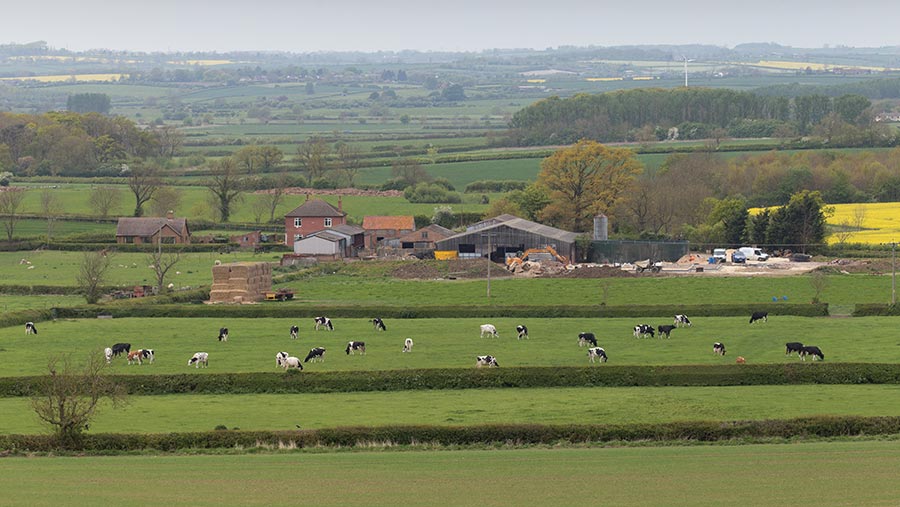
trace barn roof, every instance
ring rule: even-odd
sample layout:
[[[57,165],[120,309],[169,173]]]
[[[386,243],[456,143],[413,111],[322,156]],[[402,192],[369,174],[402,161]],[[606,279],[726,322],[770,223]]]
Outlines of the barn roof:
[[[319,231],[308,236],[305,239],[313,237],[320,238],[328,241],[335,242],[346,239],[344,236],[332,233],[326,230],[322,230],[324,231]]]
[[[149,237],[154,235],[164,227],[169,227],[180,236],[184,236],[189,235],[186,218],[176,218],[170,219],[163,217],[122,217],[118,219],[116,236],[124,236]]]
[[[471,229],[442,240],[445,241],[464,237],[468,235],[478,234],[502,227],[506,227],[557,240],[566,243],[574,243],[579,234],[559,229],[520,218],[514,217],[513,218],[502,221],[473,230]]]
[[[363,228],[347,224],[343,224],[332,227],[331,230],[351,236],[362,234],[366,231]]]
[[[284,216],[288,217],[344,217],[346,214],[329,203],[320,199],[310,199]]]
[[[415,221],[413,216],[365,216],[363,222],[363,229],[368,230],[415,230]]]

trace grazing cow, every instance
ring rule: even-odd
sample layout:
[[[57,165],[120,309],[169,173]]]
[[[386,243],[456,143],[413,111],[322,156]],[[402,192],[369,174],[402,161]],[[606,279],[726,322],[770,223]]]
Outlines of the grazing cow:
[[[359,352],[361,356],[365,354],[366,347],[364,342],[354,341],[349,341],[347,347],[345,351],[347,355],[351,355],[355,351]]]
[[[674,316],[674,325],[677,327],[685,326],[690,327],[693,325],[687,316],[682,314],[679,314]]]
[[[633,334],[637,338],[643,338],[648,336],[653,337],[655,336],[655,332],[653,326],[646,324],[640,324],[636,326],[635,325]]]
[[[476,367],[480,368],[484,366],[491,367],[499,367],[498,363],[494,357],[490,355],[484,356],[477,356]]]
[[[27,335],[29,334],[33,334],[37,335],[38,333],[34,323],[30,321],[25,323],[25,334]]]
[[[412,339],[410,338],[406,338],[404,342],[404,346],[402,350],[402,352],[411,352],[411,350],[414,344]]]
[[[480,332],[481,332],[480,336],[483,338],[486,334],[495,337],[499,337],[498,333],[495,326],[491,324],[485,324],[480,326]]]
[[[738,356],[736,360],[736,363],[739,364],[745,364],[746,362],[745,358],[742,356]]]
[[[285,352],[281,351],[283,352],[278,352],[276,355],[276,366],[280,367],[283,366],[283,362],[288,356],[289,358],[289,352]]]
[[[142,359],[143,357],[142,350],[132,351],[128,352],[127,357],[127,361],[129,365],[130,365],[136,362],[140,365],[143,361]]]
[[[725,345],[720,342],[716,342],[713,347],[713,351],[718,355],[725,356],[723,355],[726,355]]]
[[[600,362],[607,362],[608,358],[607,355],[602,347],[592,347],[588,349],[588,356],[591,363],[594,363],[598,358]]]
[[[131,343],[118,343],[113,345],[111,349],[112,351],[112,356],[114,357],[118,356],[122,354],[129,354],[131,347]]]
[[[286,370],[292,368],[296,369],[303,370],[302,362],[296,357],[290,356],[283,359],[281,366]]]
[[[765,322],[767,322],[767,317],[768,313],[766,312],[753,312],[750,319],[749,323],[752,324],[757,321],[761,320]]]
[[[373,324],[375,330],[378,331],[376,330],[386,331],[386,327],[382,319],[377,317],[369,321]]]
[[[317,361],[324,361],[324,354],[326,350],[324,347],[316,347],[311,349],[308,354],[304,360],[304,362]]]
[[[589,344],[595,347],[597,346],[597,342],[596,338],[594,334],[589,332],[583,332],[578,334],[578,342],[580,347],[586,345],[584,344]]]
[[[817,360],[824,360],[824,355],[820,349],[816,346],[804,346],[799,352],[800,358],[805,361],[806,357],[811,355],[813,361]]]
[[[785,355],[790,355],[794,352],[800,353],[803,348],[803,344],[799,342],[789,342],[785,344]]]
[[[227,342],[228,338],[228,329],[223,327],[224,328],[220,328],[218,337],[218,341],[223,342]]]
[[[290,338],[293,339],[297,339],[299,334],[299,327],[293,324],[290,328]]]
[[[666,338],[670,338],[670,334],[672,330],[676,329],[676,326],[672,325],[659,325],[658,328],[659,337],[662,338],[664,334]]]
[[[333,330],[333,325],[331,319],[323,316],[319,316],[314,318],[315,322],[315,329],[317,332],[321,326],[328,330]]]
[[[111,360],[113,356],[113,353],[112,348],[108,347],[107,346],[104,350],[104,354],[107,364],[111,363]]]
[[[199,368],[201,364],[205,367],[208,367],[208,353],[204,352],[197,352],[189,359],[188,364],[189,366],[193,364],[195,368]]]
[[[528,339],[528,330],[526,326],[524,325],[517,325],[516,328],[517,334],[517,338],[520,339],[524,338]]]
[[[152,364],[154,361],[155,357],[154,350],[152,349],[142,349],[140,350],[141,356],[142,358],[148,360],[148,362]]]

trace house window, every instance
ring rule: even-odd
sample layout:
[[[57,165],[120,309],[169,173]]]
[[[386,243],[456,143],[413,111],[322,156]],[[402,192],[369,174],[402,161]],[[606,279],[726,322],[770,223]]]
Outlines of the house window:
[[[124,236],[124,243],[134,243],[134,239],[136,239],[132,236]]]
[[[324,226],[327,227],[332,227],[332,218],[325,218],[324,221]]]
[[[428,237],[428,233],[427,231],[423,231],[421,234],[421,238],[423,239],[427,239]]]
[[[412,242],[402,242],[401,247],[403,249],[413,249],[414,247],[414,243]]]
[[[294,237],[294,242],[298,241],[304,237],[300,234],[295,234]]]
[[[176,244],[176,238],[173,236],[164,236],[160,238],[161,243],[164,244]]]
[[[144,243],[152,243],[152,237],[141,237],[141,242]]]
[[[294,218],[294,227],[296,228],[300,228],[302,225],[302,218],[296,217],[298,218]]]

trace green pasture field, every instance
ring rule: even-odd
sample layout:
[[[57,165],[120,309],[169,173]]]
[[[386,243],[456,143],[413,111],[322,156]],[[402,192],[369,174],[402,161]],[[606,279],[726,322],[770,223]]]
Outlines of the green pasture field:
[[[83,296],[65,295],[0,295],[0,311],[5,312],[14,312],[23,310],[44,309],[48,309],[56,307],[64,307],[80,305],[85,303],[85,299]]]
[[[106,457],[8,458],[0,460],[0,484],[6,505],[50,506],[63,505],[161,505],[184,506],[260,505],[423,506],[429,505],[462,506],[551,505],[555,506],[616,505],[721,506],[739,505],[767,507],[775,505],[828,507],[854,505],[886,506],[896,504],[896,477],[900,471],[900,442],[894,441],[805,442],[791,445],[530,449],[393,452],[312,453],[200,456],[118,456]],[[127,490],[109,485],[121,483],[127,475]]]
[[[115,409],[105,404],[91,422],[91,433],[156,433],[210,431],[219,425],[246,430],[273,430],[316,429],[349,426],[521,424],[643,424],[680,422],[785,419],[816,416],[900,416],[900,404],[884,402],[900,396],[900,385],[797,385],[791,386],[570,388],[496,389],[310,394],[196,395],[131,396],[126,406]],[[34,414],[28,398],[0,398],[0,434],[39,434],[47,431]]]
[[[527,158],[523,159],[490,160],[467,162],[444,163],[421,166],[432,176],[447,178],[457,191],[463,192],[469,183],[482,180],[504,180],[531,181],[536,180],[540,167],[541,158]],[[392,177],[390,167],[374,167],[361,170],[357,178],[357,183],[367,185],[379,185]]]
[[[88,233],[109,234],[110,238],[114,238],[116,230],[116,224],[108,222],[100,222],[65,220],[57,220],[53,222],[52,239],[56,239],[75,234]],[[15,224],[14,238],[40,237],[46,238],[48,231],[48,222],[44,219],[22,219]],[[3,230],[3,236],[5,240],[5,230]]]
[[[45,285],[67,287],[77,287],[76,278],[84,257],[84,252],[43,250],[22,252],[0,252],[0,278],[3,284],[38,285]],[[251,252],[236,251],[232,253],[210,252],[192,252],[182,253],[179,261],[166,276],[166,283],[174,283],[177,287],[207,285],[211,285],[212,277],[212,268],[216,259],[223,262],[254,261],[276,262],[280,258],[280,254],[265,254],[255,255]],[[123,286],[146,285],[156,285],[155,272],[149,268],[148,253],[135,253],[117,252],[110,257],[110,267],[106,275],[106,284]],[[25,259],[32,264],[22,264],[21,259]]]
[[[772,317],[766,322],[749,325],[746,317],[695,318],[693,327],[674,330],[670,339],[634,339],[633,325],[644,322],[654,325],[673,323],[671,316],[641,319],[387,319],[387,332],[376,332],[366,319],[334,319],[335,331],[314,331],[313,318],[290,318],[290,308],[285,306],[285,318],[247,319],[209,318],[138,318],[61,320],[38,322],[39,336],[25,335],[20,325],[0,329],[0,377],[44,374],[49,353],[73,353],[76,359],[119,342],[132,343],[132,349],[147,348],[156,350],[155,364],[128,365],[123,357],[114,359],[109,371],[118,374],[192,374],[279,371],[274,362],[275,354],[281,350],[303,359],[312,347],[326,347],[325,362],[306,363],[304,372],[391,370],[427,368],[474,368],[477,355],[494,355],[502,367],[525,366],[589,366],[586,347],[579,347],[577,337],[580,332],[593,332],[609,357],[609,363],[594,365],[600,369],[609,365],[699,365],[732,364],[739,355],[752,364],[799,363],[798,356],[784,356],[784,343],[797,340],[822,349],[828,362],[900,363],[900,339],[896,334],[896,319],[889,317],[843,318]],[[186,361],[197,351],[209,352],[209,368],[189,368]],[[366,342],[366,355],[346,355],[345,348],[349,340]],[[480,338],[479,325],[488,322],[496,325],[500,338]],[[530,339],[517,341],[514,328],[519,322],[528,325]],[[725,358],[712,353],[712,344],[722,341],[728,349]],[[218,330],[222,327],[230,329],[228,342],[217,342]],[[411,353],[400,352],[407,336],[416,342]],[[299,340],[289,339],[290,325],[300,326]],[[805,361],[811,369],[817,366],[810,361]]]

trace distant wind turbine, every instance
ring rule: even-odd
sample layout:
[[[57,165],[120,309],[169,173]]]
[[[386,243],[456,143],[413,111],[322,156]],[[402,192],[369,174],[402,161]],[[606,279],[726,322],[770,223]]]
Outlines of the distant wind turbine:
[[[685,56],[683,56],[684,64],[684,85],[687,89],[688,85],[688,62],[692,62],[695,60],[693,59],[689,59]]]

